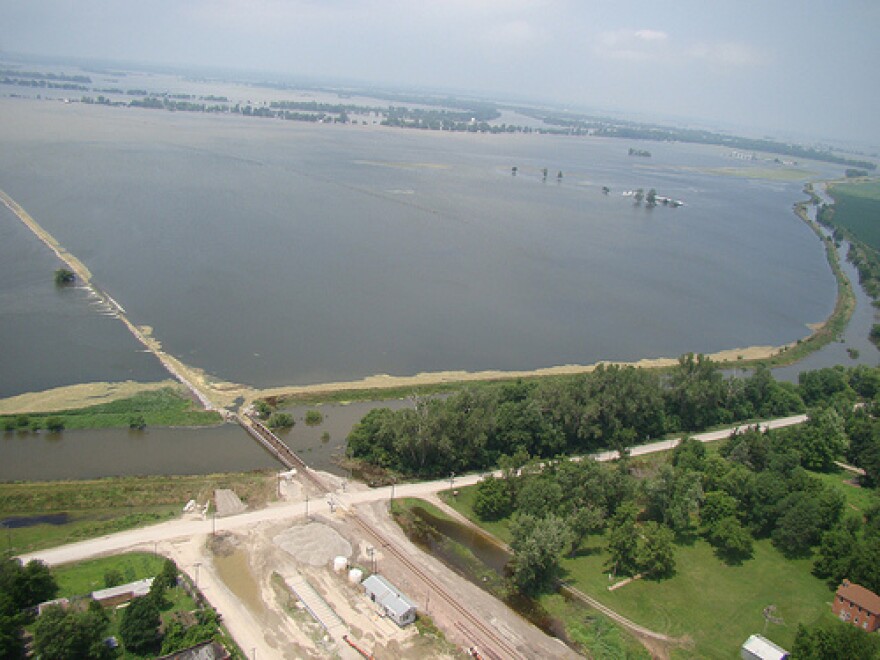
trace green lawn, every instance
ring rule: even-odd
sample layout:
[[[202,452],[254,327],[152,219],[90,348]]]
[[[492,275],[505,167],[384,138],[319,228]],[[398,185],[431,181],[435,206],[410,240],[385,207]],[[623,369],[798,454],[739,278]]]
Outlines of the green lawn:
[[[825,473],[808,471],[811,475],[821,480],[825,484],[836,488],[845,495],[849,511],[865,512],[878,499],[876,491],[849,483],[857,476],[843,469],[836,469],[831,472]]]
[[[162,568],[164,559],[151,553],[136,552],[57,566],[51,570],[59,586],[59,597],[67,597],[87,595],[93,591],[105,588],[104,576],[107,571],[118,570],[127,582],[156,576]]]
[[[880,181],[838,183],[832,186],[829,191],[835,200],[834,224],[849,229],[855,236],[869,245],[876,250],[880,250]]]
[[[797,623],[813,623],[830,607],[832,592],[822,581],[811,575],[812,560],[787,560],[766,540],[756,542],[754,557],[739,566],[730,566],[716,558],[710,545],[701,540],[678,547],[676,552],[677,572],[672,578],[660,581],[639,580],[612,592],[606,590],[610,583],[606,569],[608,558],[603,537],[590,539],[585,554],[573,560],[565,559],[562,564],[567,573],[566,580],[620,613],[649,628],[675,636],[688,636],[693,640],[694,648],[679,652],[679,657],[719,658],[735,657],[737,650],[750,634],[763,632],[762,608],[773,604],[786,624],[782,626],[768,625],[766,636],[786,648],[791,648]]]

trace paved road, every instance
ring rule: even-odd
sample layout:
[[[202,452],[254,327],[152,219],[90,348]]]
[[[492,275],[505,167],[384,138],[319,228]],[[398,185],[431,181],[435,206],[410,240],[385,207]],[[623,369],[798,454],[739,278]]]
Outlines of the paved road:
[[[216,531],[231,531],[240,530],[261,522],[288,520],[306,516],[306,502],[275,504],[263,509],[218,519],[180,519],[40,551],[20,556],[24,562],[36,557],[51,565],[81,560],[96,556],[115,553],[136,547],[147,547],[155,543],[187,538]],[[470,474],[452,478],[358,491],[334,493],[326,498],[313,499],[308,504],[310,514],[329,511],[328,498],[345,507],[388,499],[392,496],[392,488],[395,497],[418,497],[433,494],[451,487],[472,485],[480,481],[482,474]],[[674,448],[681,438],[673,438],[631,448],[631,456],[640,456]],[[751,424],[732,427],[690,436],[702,442],[711,442],[726,438],[735,430],[744,430],[755,425]],[[773,429],[804,423],[807,415],[797,415],[761,423],[761,429]],[[592,455],[597,461],[608,461],[617,458],[617,452],[609,451]]]

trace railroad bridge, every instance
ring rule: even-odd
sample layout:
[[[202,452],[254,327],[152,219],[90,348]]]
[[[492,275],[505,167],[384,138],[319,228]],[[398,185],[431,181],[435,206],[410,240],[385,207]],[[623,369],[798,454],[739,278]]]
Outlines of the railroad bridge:
[[[318,488],[321,493],[325,493],[330,490],[319,476],[309,467],[305,461],[292,450],[272,431],[258,419],[252,415],[245,413],[235,415],[236,422],[271,454],[288,469],[296,468],[302,475]]]

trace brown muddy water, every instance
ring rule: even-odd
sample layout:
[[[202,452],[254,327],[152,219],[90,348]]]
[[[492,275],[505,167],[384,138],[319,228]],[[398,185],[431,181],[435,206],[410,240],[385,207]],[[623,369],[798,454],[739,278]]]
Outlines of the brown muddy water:
[[[444,564],[472,583],[491,594],[502,599],[510,608],[547,634],[559,639],[569,646],[575,648],[561,621],[549,615],[537,600],[518,594],[508,594],[502,579],[508,575],[507,565],[513,556],[485,534],[451,519],[437,517],[422,507],[416,506],[410,510],[414,520],[400,525],[408,538],[419,547],[441,560]],[[561,595],[568,600],[570,596],[561,590]]]

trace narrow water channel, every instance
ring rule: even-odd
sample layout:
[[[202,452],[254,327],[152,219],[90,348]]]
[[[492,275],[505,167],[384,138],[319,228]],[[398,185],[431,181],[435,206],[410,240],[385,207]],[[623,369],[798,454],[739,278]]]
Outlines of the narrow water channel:
[[[562,622],[550,616],[537,600],[519,594],[511,595],[507,592],[504,582],[507,574],[507,565],[513,556],[488,536],[471,527],[450,519],[437,517],[423,507],[417,506],[410,509],[413,519],[408,521],[405,516],[398,521],[409,539],[419,547],[441,560],[447,566],[472,583],[503,601],[514,611],[549,635],[557,638],[577,651]],[[569,596],[563,591],[559,592],[567,600]]]

